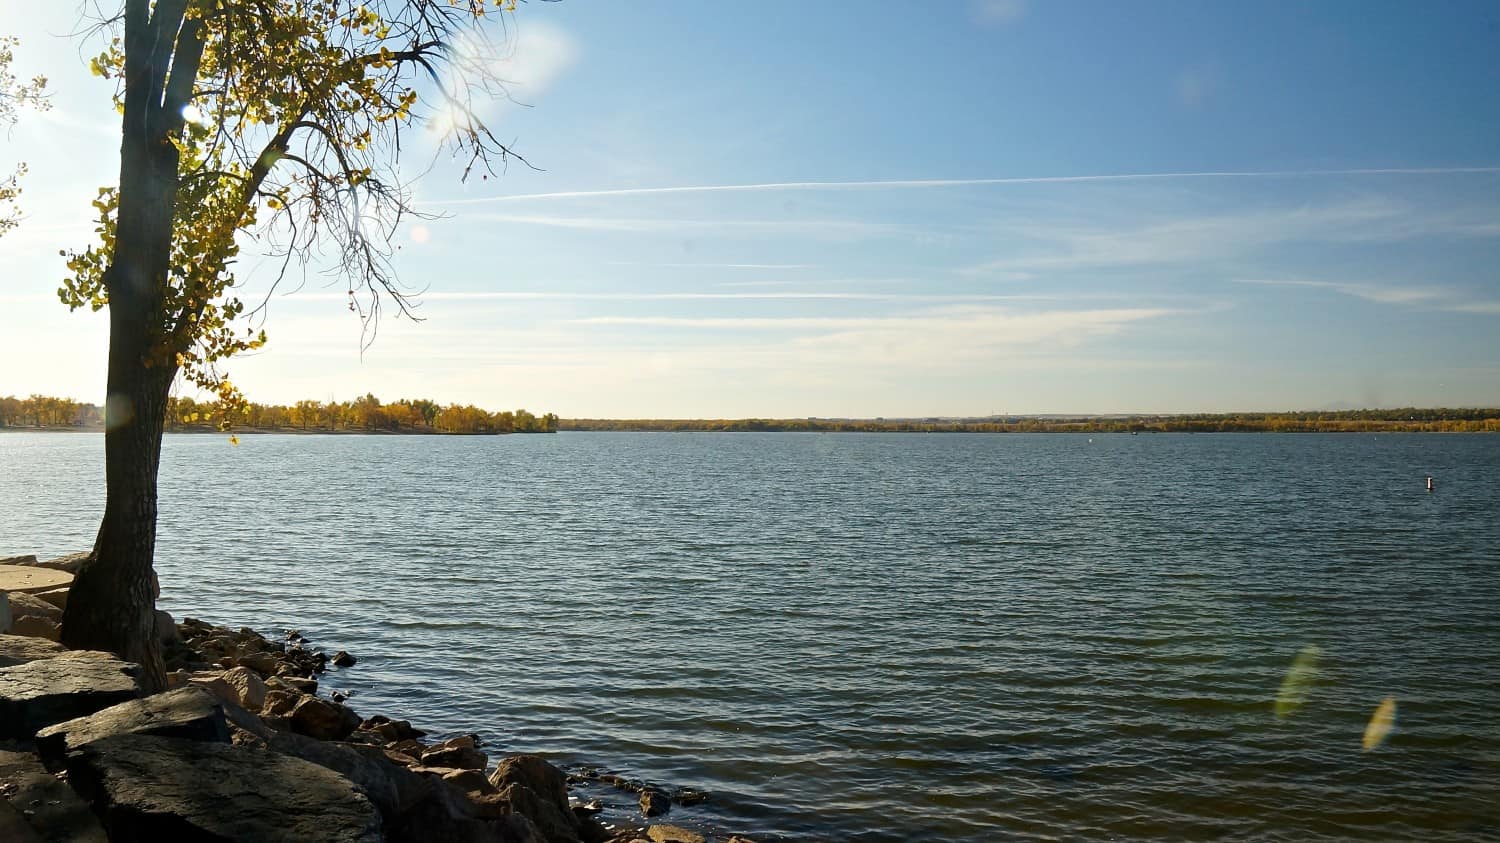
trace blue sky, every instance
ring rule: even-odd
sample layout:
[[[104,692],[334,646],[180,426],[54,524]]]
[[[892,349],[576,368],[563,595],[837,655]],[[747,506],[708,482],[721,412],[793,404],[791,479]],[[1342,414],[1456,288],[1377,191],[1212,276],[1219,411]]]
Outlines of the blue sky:
[[[563,2],[522,6],[500,65],[519,103],[489,106],[490,119],[541,171],[512,166],[500,179],[461,181],[442,159],[416,186],[422,207],[445,218],[404,227],[398,270],[422,296],[422,323],[386,320],[374,346],[360,355],[360,326],[319,275],[271,303],[268,350],[232,363],[230,371],[254,399],[273,401],[380,394],[556,411],[565,416],[877,416],[1051,412],[1210,411],[1404,405],[1500,405],[1500,6],[1492,3],[1090,3],[1005,0],[876,6],[866,3]],[[43,392],[100,400],[107,320],[65,311],[52,293],[64,271],[57,250],[87,243],[93,192],[116,178],[110,88],[86,73],[70,5],[0,0],[0,30],[23,38],[15,70],[49,74],[56,107],[0,137],[0,169],[27,160],[26,223],[0,243],[0,394]],[[246,296],[264,295],[269,269],[245,259]],[[416,148],[410,171],[426,169],[431,151]]]

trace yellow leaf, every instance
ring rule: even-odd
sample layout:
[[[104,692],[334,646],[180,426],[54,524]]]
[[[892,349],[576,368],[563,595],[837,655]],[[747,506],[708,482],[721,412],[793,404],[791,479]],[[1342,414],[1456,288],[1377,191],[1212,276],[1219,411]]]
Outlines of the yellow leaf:
[[[1382,745],[1396,724],[1397,712],[1397,704],[1394,697],[1386,697],[1376,708],[1365,730],[1362,743],[1365,752],[1371,751]]]

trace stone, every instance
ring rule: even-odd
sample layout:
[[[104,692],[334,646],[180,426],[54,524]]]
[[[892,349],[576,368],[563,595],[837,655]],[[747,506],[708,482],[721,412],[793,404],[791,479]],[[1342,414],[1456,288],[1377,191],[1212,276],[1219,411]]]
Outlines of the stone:
[[[474,794],[485,794],[497,792],[496,788],[491,784],[482,769],[457,769],[451,770],[440,776],[441,780],[467,793]]]
[[[563,809],[568,807],[566,776],[563,772],[539,756],[531,755],[516,755],[502,759],[490,777],[491,783],[500,789],[509,784],[520,784],[534,791],[540,796]]]
[[[221,698],[229,700],[250,711],[261,711],[265,705],[269,691],[267,684],[252,670],[242,667],[235,667],[221,674],[206,684],[207,688]]]
[[[654,843],[706,843],[703,835],[684,828],[672,825],[655,825],[647,828],[647,838]]]
[[[91,551],[83,551],[38,562],[33,561],[32,566],[60,570],[76,575],[84,563],[91,555]]]
[[[314,694],[318,691],[319,684],[317,680],[298,676],[281,676],[276,678],[286,685],[304,694]]]
[[[46,770],[37,758],[31,754],[0,751],[0,839],[12,843],[107,843],[105,832],[87,805],[67,786]],[[3,814],[10,811],[10,824]]]
[[[65,610],[66,608],[70,586],[67,586],[59,588],[35,593],[36,597],[56,607],[60,610]]]
[[[0,667],[7,667],[53,657],[69,652],[62,644],[33,637],[5,634],[0,636]]]
[[[476,815],[477,806],[456,788],[444,785],[435,787],[419,804],[386,829],[388,840],[415,843],[547,843],[546,839],[527,816],[515,813],[500,813],[492,817]]]
[[[428,749],[420,756],[422,764],[429,766],[462,769],[484,770],[488,764],[488,758],[486,754],[476,749],[472,738],[463,737],[451,739]]]
[[[322,740],[340,740],[348,736],[361,723],[361,718],[349,708],[343,705],[304,694],[287,715],[295,732]]]
[[[537,755],[521,755],[503,758],[489,779],[500,793],[476,801],[488,800],[509,805],[512,811],[525,815],[531,820],[549,843],[579,843],[582,823],[571,809],[567,794],[566,776],[563,772]]]
[[[683,787],[679,787],[672,793],[672,800],[677,804],[684,806],[691,806],[703,803],[709,799],[709,795],[705,792],[693,788]]]
[[[426,797],[435,785],[433,781],[391,762],[378,752],[372,754],[356,746],[322,741],[302,735],[282,732],[273,734],[267,744],[269,750],[302,759],[341,774],[357,786],[378,810],[386,824],[392,823]]]
[[[380,816],[371,802],[346,778],[322,766],[284,754],[222,743],[207,743],[178,738],[119,735],[90,743],[67,755],[69,782],[92,806],[112,841],[279,841],[283,843],[377,843],[382,840]]]
[[[30,554],[18,555],[0,557],[0,565],[9,565],[36,566],[38,563],[37,556]]]
[[[648,788],[641,791],[639,801],[640,810],[643,816],[648,817],[660,816],[669,812],[671,808],[671,799],[666,793],[656,789]]]
[[[354,666],[358,660],[354,656],[342,650],[338,650],[331,659],[332,664],[341,667],[347,667]]]
[[[61,627],[59,622],[43,617],[32,615],[25,615],[14,618],[11,630],[12,634],[32,637],[55,642],[60,641]]]
[[[13,615],[18,618],[25,616],[46,618],[60,623],[63,615],[62,609],[34,594],[11,592],[8,597]]]
[[[265,652],[249,652],[234,659],[237,666],[250,668],[263,676],[269,676],[275,674],[279,665],[279,660],[275,655]]]
[[[156,636],[164,644],[174,643],[180,640],[180,634],[176,624],[171,615],[167,611],[158,610],[154,612]]]
[[[139,666],[125,662],[109,654],[92,651],[71,651],[54,657],[0,668],[0,738],[30,738],[39,730],[51,725],[87,715],[140,696]]]
[[[293,690],[270,689],[267,694],[259,712],[264,716],[288,716],[305,695]]]
[[[229,736],[223,705],[213,695],[201,687],[189,686],[183,688],[121,703],[86,716],[53,725],[37,732],[35,739],[37,752],[47,764],[60,767],[67,752],[88,743],[121,734],[160,735],[194,740],[227,743]]]

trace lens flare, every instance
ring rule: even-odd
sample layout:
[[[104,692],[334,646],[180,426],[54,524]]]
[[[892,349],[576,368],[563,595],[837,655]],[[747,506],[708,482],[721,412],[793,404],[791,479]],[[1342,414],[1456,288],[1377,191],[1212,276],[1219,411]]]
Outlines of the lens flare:
[[[1284,719],[1298,710],[1304,703],[1318,676],[1320,659],[1322,654],[1321,649],[1313,645],[1307,645],[1297,654],[1280,687],[1274,706],[1277,719]]]
[[[1365,752],[1370,752],[1382,745],[1396,725],[1398,707],[1394,697],[1386,697],[1376,708],[1365,730],[1363,737],[1363,748]]]

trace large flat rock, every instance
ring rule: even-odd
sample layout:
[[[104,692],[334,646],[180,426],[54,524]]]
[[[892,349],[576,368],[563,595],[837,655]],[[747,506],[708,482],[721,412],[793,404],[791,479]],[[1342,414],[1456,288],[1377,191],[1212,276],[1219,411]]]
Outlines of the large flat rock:
[[[67,752],[94,741],[120,734],[156,735],[225,743],[230,739],[223,705],[211,694],[198,686],[188,686],[152,696],[120,703],[87,716],[66,721],[43,729],[36,734],[37,753],[50,765],[61,766]]]
[[[58,643],[34,637],[33,636],[8,635],[0,635],[0,667],[8,667],[57,656],[69,652],[64,646]]]
[[[51,725],[87,715],[140,696],[137,678],[139,667],[108,654],[94,651],[69,651],[53,657],[0,668],[0,738],[30,738],[39,730]]]
[[[0,839],[9,843],[108,843],[104,830],[87,805],[70,789],[47,771],[36,757],[29,754],[0,751]]]
[[[71,785],[92,805],[113,843],[150,843],[181,840],[250,843],[376,843],[382,840],[379,813],[348,779],[322,766],[278,753],[237,745],[138,735],[118,735],[90,743],[68,754],[67,769]]]

